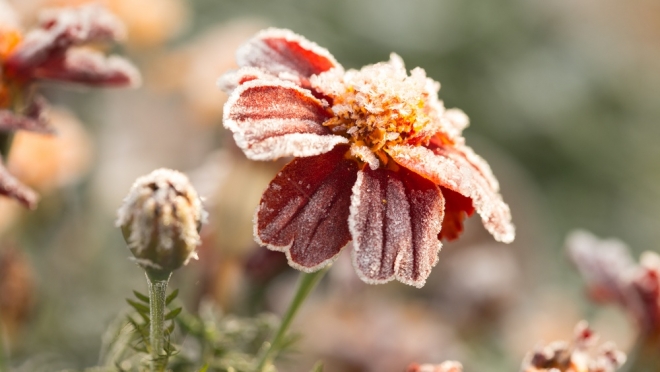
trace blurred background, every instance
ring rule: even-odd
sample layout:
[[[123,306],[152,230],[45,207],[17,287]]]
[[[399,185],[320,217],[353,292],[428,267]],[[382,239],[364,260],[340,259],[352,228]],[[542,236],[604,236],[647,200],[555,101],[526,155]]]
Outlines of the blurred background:
[[[401,371],[411,362],[440,362],[446,359],[462,360],[468,371],[516,371],[525,352],[541,341],[569,339],[574,323],[585,317],[604,338],[628,351],[634,340],[634,327],[618,309],[590,305],[580,279],[564,254],[564,239],[570,230],[583,227],[601,236],[619,238],[630,245],[636,257],[643,250],[658,250],[660,205],[660,3],[655,0],[495,0],[477,3],[460,0],[346,0],[324,1],[264,0],[101,0],[126,23],[130,37],[118,51],[131,59],[143,73],[144,85],[137,90],[72,90],[43,84],[42,90],[55,107],[50,114],[60,136],[52,138],[19,132],[7,163],[11,172],[43,195],[37,211],[27,212],[11,200],[0,199],[0,254],[7,266],[0,265],[0,280],[13,269],[12,283],[0,287],[0,298],[17,309],[3,311],[11,328],[12,359],[19,363],[36,357],[52,359],[59,368],[80,368],[96,364],[105,327],[124,309],[133,289],[146,291],[146,283],[114,223],[115,213],[135,178],[161,166],[185,171],[205,198],[211,221],[204,228],[200,259],[173,274],[172,287],[180,288],[187,309],[194,311],[203,303],[212,302],[226,312],[247,315],[264,311],[283,312],[298,276],[277,256],[253,244],[251,219],[263,189],[285,162],[251,163],[233,145],[221,122],[224,95],[215,87],[216,78],[234,66],[234,49],[264,26],[287,27],[326,48],[348,69],[387,60],[391,51],[400,54],[409,69],[419,66],[442,85],[440,96],[446,106],[462,108],[472,121],[465,133],[467,143],[490,162],[512,211],[518,239],[511,245],[497,244],[473,216],[461,240],[445,244],[427,285],[421,291],[396,282],[378,286],[365,286],[356,276],[345,251],[304,308],[294,327],[305,339],[282,365],[284,371],[308,371],[317,359],[324,359],[327,371]],[[42,7],[88,3],[84,0],[11,0],[28,28]]]

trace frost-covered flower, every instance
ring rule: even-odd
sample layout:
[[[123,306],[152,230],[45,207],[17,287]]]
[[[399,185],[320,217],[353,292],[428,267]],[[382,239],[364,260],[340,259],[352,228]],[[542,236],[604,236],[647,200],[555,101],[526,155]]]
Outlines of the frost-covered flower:
[[[556,341],[542,347],[537,347],[536,350],[527,354],[521,366],[521,372],[615,372],[626,362],[626,355],[622,352],[611,342],[607,342],[595,348],[599,338],[597,334],[591,329],[585,321],[581,321],[575,326],[573,339],[571,344],[563,341]]]
[[[15,11],[5,0],[0,0],[0,132],[24,130],[47,134],[53,134],[53,129],[49,124],[46,113],[47,102],[35,92],[34,83],[43,80],[49,80],[90,86],[117,87],[133,86],[140,83],[140,75],[136,68],[126,60],[117,56],[108,56],[97,50],[85,47],[85,45],[117,41],[123,39],[125,35],[124,27],[119,20],[99,6],[87,6],[75,8],[66,8],[42,12],[38,25],[28,33],[23,33]],[[0,194],[14,198],[26,206],[32,208],[36,206],[37,196],[33,191],[10,176],[0,163]]]
[[[360,277],[367,283],[382,283],[395,279],[421,288],[436,262],[442,239],[456,239],[461,232],[463,220],[476,210],[481,215],[484,226],[498,241],[511,242],[515,235],[509,208],[501,199],[498,183],[486,162],[465,145],[461,132],[468,124],[468,117],[458,109],[445,109],[437,94],[440,84],[426,77],[424,70],[416,68],[408,74],[400,57],[392,53],[390,61],[367,66],[359,70],[344,70],[327,50],[287,30],[266,29],[237,50],[237,58],[240,68],[223,76],[218,84],[231,94],[224,108],[224,125],[233,132],[238,145],[251,160],[269,160],[289,156],[297,157],[275,177],[264,194],[255,217],[255,236],[257,241],[273,250],[285,251],[291,266],[306,272],[315,271],[333,261],[349,240],[353,240],[353,263]]]

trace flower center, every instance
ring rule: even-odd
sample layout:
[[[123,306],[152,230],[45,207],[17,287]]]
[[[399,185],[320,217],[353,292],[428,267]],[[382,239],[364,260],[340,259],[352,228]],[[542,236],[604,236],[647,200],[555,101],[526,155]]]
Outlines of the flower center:
[[[436,83],[427,78],[423,70],[415,68],[408,77],[402,61],[394,54],[389,62],[367,66],[360,70],[350,70],[344,73],[340,71],[331,71],[312,77],[312,85],[332,99],[330,109],[334,116],[322,124],[336,134],[348,138],[353,144],[351,154],[359,159],[372,165],[377,158],[385,166],[388,162],[388,157],[385,151],[389,146],[405,143],[412,144],[420,144],[429,141],[429,131],[425,130],[433,120],[432,116],[435,111],[429,106],[432,99],[429,89],[437,89]]]

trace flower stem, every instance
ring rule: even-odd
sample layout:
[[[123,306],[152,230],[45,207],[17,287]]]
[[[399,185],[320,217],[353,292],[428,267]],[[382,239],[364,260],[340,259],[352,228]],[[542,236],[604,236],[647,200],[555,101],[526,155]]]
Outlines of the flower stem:
[[[271,341],[267,344],[265,349],[260,356],[258,365],[256,369],[257,372],[265,372],[267,367],[271,365],[274,354],[280,351],[288,329],[302,304],[327,271],[329,266],[316,272],[310,273],[301,273],[297,290],[288,308],[276,333]]]
[[[8,371],[8,351],[9,353],[8,347],[8,343],[6,337],[5,331],[3,325],[2,318],[0,315],[0,371]]]
[[[150,335],[151,357],[151,372],[157,372],[164,371],[165,367],[165,360],[161,354],[164,343],[164,328],[165,316],[166,294],[167,287],[170,275],[163,277],[154,276],[147,273],[148,289],[149,294],[150,322]]]

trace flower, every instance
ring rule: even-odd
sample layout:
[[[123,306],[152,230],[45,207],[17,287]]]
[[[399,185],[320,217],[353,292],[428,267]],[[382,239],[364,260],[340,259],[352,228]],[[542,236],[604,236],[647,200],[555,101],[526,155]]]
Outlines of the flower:
[[[600,303],[613,303],[621,307],[636,323],[641,337],[656,340],[660,339],[660,256],[657,252],[647,251],[641,255],[639,264],[635,263],[626,244],[616,239],[600,239],[585,230],[577,230],[568,235],[566,242],[569,256],[585,280],[588,293],[593,300]]]
[[[521,368],[521,372],[614,372],[626,362],[626,355],[617,349],[612,342],[603,343],[594,353],[589,351],[598,343],[598,335],[591,330],[586,321],[581,321],[575,327],[572,345],[562,341],[557,341],[542,347],[537,347],[535,351],[527,354]]]
[[[97,6],[88,6],[47,11],[42,12],[37,27],[26,34],[22,32],[14,10],[5,0],[0,0],[0,132],[24,130],[53,135],[54,129],[50,126],[46,113],[47,102],[35,92],[34,83],[43,80],[50,80],[91,86],[114,87],[134,86],[140,82],[140,73],[125,59],[115,56],[106,57],[103,53],[83,46],[120,40],[124,38],[125,32],[123,26],[114,16]],[[29,208],[36,207],[37,197],[33,191],[16,180],[0,164],[0,194],[14,198]],[[3,151],[9,148],[10,139],[2,134]]]
[[[136,180],[119,211],[116,225],[120,227],[129,248],[136,258],[138,264],[144,268],[151,276],[168,277],[172,271],[188,263],[191,258],[196,258],[196,248],[201,242],[198,231],[207,217],[197,193],[183,173],[167,169],[158,169]]]
[[[481,215],[484,226],[498,241],[511,242],[515,235],[509,208],[501,199],[498,183],[486,162],[465,145],[461,132],[468,124],[468,117],[458,109],[446,110],[436,95],[440,84],[426,77],[424,70],[415,67],[408,76],[400,56],[392,54],[389,62],[379,63],[356,70],[345,71],[328,51],[288,30],[265,29],[237,50],[238,70],[227,73],[219,81],[220,87],[231,94],[223,110],[224,126],[233,132],[235,141],[249,159],[270,160],[288,156],[296,157],[275,178],[264,193],[255,218],[255,236],[257,241],[271,249],[285,252],[291,266],[306,272],[315,271],[333,261],[348,241],[353,240],[353,263],[361,279],[369,283],[383,283],[394,279],[421,288],[436,262],[442,239],[456,239],[463,229],[463,220],[476,211]]]

